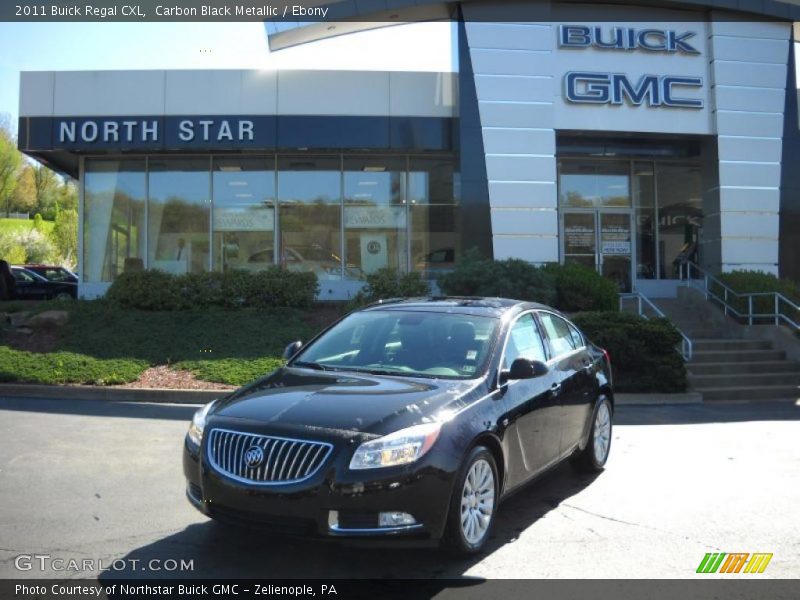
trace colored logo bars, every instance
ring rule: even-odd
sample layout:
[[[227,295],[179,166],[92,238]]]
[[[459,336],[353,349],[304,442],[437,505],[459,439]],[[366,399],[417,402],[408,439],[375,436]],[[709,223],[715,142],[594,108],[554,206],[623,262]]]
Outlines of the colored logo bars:
[[[763,573],[773,556],[773,553],[707,553],[697,568],[696,572],[705,574],[710,573]]]

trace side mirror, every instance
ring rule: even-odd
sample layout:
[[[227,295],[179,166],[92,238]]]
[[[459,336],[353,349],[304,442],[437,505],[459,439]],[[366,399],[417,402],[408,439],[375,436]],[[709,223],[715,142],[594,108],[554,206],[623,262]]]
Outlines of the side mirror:
[[[286,361],[299,352],[303,345],[301,341],[298,340],[287,345],[284,350],[283,357]]]
[[[502,371],[500,380],[501,384],[511,380],[530,379],[542,376],[548,373],[548,368],[544,362],[536,360],[530,360],[523,358],[518,358],[513,361],[510,369],[506,371]]]

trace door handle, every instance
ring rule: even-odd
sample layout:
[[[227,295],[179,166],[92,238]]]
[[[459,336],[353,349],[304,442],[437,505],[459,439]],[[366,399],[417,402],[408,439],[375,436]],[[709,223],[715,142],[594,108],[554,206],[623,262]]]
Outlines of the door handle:
[[[558,395],[561,391],[561,383],[553,383],[550,389],[553,395]]]

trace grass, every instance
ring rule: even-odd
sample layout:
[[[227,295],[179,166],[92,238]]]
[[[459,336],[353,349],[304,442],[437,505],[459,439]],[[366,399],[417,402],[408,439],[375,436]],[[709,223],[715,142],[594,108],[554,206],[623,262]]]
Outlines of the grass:
[[[27,231],[33,228],[34,221],[31,219],[20,219],[0,218],[0,234],[21,231]],[[51,232],[55,222],[43,220],[43,226],[46,233]]]
[[[169,365],[190,371],[203,380],[236,385],[241,385],[269,372],[282,364],[281,354],[287,344],[298,339],[307,340],[319,329],[310,311],[291,309],[258,310],[254,309],[157,312],[117,309],[104,301],[42,304],[35,311],[47,308],[67,308],[71,319],[58,332],[50,352],[37,353],[11,347],[0,337],[0,380],[48,383],[75,383],[110,384],[134,381],[148,366]]]

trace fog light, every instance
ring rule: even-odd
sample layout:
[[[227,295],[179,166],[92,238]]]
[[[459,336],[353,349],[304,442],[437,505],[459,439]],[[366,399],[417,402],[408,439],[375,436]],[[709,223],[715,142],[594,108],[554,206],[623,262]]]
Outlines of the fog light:
[[[416,521],[412,515],[404,512],[381,512],[379,515],[379,527],[395,527],[399,526],[412,525],[416,523]]]

